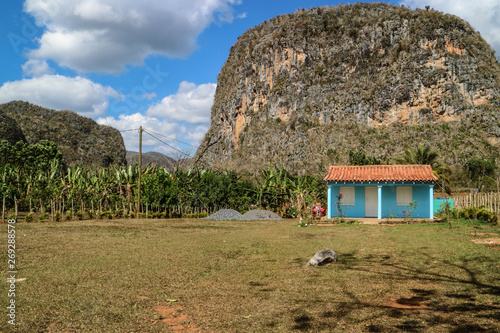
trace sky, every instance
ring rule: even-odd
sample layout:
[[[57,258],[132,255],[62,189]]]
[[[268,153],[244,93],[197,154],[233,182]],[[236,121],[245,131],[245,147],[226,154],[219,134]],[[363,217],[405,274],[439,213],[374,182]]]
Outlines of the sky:
[[[143,136],[143,151],[158,151],[177,158],[194,154],[210,125],[211,108],[216,88],[217,76],[228,57],[230,48],[245,31],[278,15],[297,12],[297,9],[340,5],[341,1],[303,0],[111,0],[30,0],[20,1],[0,0],[0,103],[21,100],[56,110],[71,110],[121,131],[127,150],[138,151],[139,139],[138,130],[141,125],[146,131]],[[431,8],[459,16],[473,25],[496,51],[496,55],[500,57],[500,0],[392,0],[384,2],[414,8]]]

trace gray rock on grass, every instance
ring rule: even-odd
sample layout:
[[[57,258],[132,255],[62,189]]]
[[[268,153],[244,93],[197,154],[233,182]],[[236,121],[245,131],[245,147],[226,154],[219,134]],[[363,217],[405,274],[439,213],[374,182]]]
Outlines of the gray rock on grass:
[[[244,216],[241,218],[244,220],[270,220],[274,221],[283,220],[280,216],[275,213],[268,210],[251,210],[242,215]]]
[[[309,261],[306,265],[307,266],[321,266],[335,262],[337,262],[337,255],[333,250],[329,249],[325,249],[316,253]]]
[[[243,215],[236,211],[232,209],[221,209],[215,213],[203,219],[212,220],[242,220]]]
[[[236,211],[232,209],[221,209],[215,213],[203,219],[212,220],[247,220],[245,221],[258,220],[260,221],[265,220],[270,220],[274,221],[281,220],[283,219],[278,215],[273,212],[266,210],[252,210],[247,212],[243,215]]]

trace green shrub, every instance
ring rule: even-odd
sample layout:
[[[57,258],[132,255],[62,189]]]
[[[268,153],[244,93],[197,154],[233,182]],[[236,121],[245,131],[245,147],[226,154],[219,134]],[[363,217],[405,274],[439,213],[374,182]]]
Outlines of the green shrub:
[[[95,215],[92,211],[88,210],[87,213],[88,219],[92,219],[96,216]]]
[[[80,210],[75,213],[75,214],[78,219],[79,220],[83,220],[84,214],[84,212]]]
[[[494,224],[497,224],[498,220],[498,216],[493,212],[490,211],[484,207],[466,207],[459,210],[455,210],[453,213],[455,218],[463,218],[474,219],[477,217],[478,220]]]
[[[113,217],[113,212],[112,211],[108,211],[107,210],[106,215],[108,219],[112,219]]]
[[[200,218],[204,218],[208,216],[208,213],[204,212],[205,213],[200,213],[198,217]]]
[[[183,216],[179,213],[174,211],[175,212],[173,212],[170,214],[171,218],[180,218]]]
[[[42,212],[39,217],[39,222],[44,222],[46,219],[46,213],[44,212]]]
[[[140,218],[146,218],[146,213],[139,213],[138,216]]]
[[[122,218],[123,216],[123,211],[119,209],[118,209],[114,211],[113,210],[113,214],[115,218]]]
[[[66,210],[66,220],[71,220],[72,218],[72,213],[69,209],[67,212]]]
[[[33,212],[29,212],[26,217],[25,220],[27,222],[33,222],[34,220],[34,214]]]
[[[106,212],[104,211],[99,211],[98,214],[99,219],[103,219],[106,214]]]
[[[8,220],[11,220],[16,219],[16,215],[12,213],[10,214],[8,214]]]
[[[61,219],[61,215],[62,215],[60,211],[56,211],[56,212],[54,216],[55,221],[59,222]]]
[[[478,215],[477,215],[479,220],[495,224],[498,222],[498,216],[494,213],[483,207],[481,207],[478,211]]]
[[[298,216],[298,212],[296,208],[294,207],[290,207],[286,209],[285,217],[288,218],[296,218]]]
[[[167,213],[166,212],[162,212],[161,214],[160,212],[160,218],[164,218],[162,219],[167,218]]]

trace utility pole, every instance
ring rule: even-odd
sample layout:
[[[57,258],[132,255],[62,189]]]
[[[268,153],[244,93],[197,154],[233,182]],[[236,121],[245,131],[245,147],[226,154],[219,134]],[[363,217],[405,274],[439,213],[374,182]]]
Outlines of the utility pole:
[[[141,195],[141,184],[142,164],[142,134],[143,130],[141,125],[139,131],[139,166],[138,185],[138,196],[137,203],[136,218],[138,217],[139,213],[141,210],[141,205],[140,201]]]

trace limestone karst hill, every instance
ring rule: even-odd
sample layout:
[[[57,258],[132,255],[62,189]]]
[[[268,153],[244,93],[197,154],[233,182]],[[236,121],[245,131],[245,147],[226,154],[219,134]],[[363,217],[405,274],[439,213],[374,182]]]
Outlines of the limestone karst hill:
[[[100,167],[115,164],[119,165],[126,163],[125,158],[126,152],[122,136],[117,129],[107,126],[97,124],[94,120],[79,115],[71,111],[57,111],[48,109],[25,102],[19,101],[0,104],[0,140],[7,140],[11,142],[16,142],[20,140],[33,144],[45,139],[55,142],[61,151],[68,166],[80,165],[90,167]]]
[[[202,164],[241,170],[254,170],[270,163],[282,165],[290,171],[324,174],[329,164],[347,163],[348,150],[363,150],[369,156],[373,156],[389,164],[406,149],[425,143],[440,153],[444,163],[458,169],[471,157],[499,156],[500,118],[500,66],[491,47],[468,23],[458,17],[431,10],[414,10],[401,6],[359,3],[354,5],[314,8],[276,17],[245,32],[231,49],[229,56],[220,73],[211,118],[211,126],[195,157]]]

